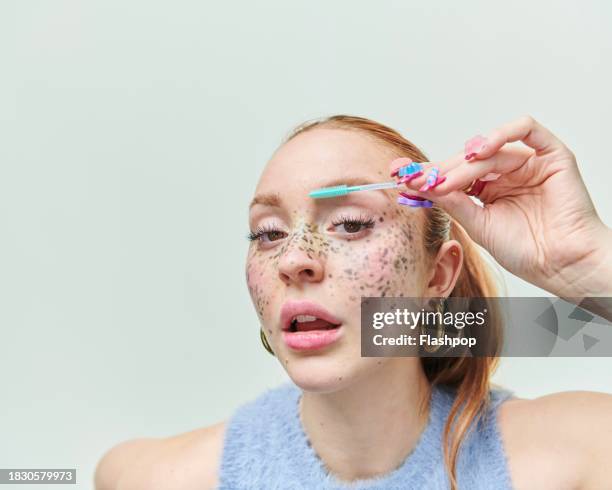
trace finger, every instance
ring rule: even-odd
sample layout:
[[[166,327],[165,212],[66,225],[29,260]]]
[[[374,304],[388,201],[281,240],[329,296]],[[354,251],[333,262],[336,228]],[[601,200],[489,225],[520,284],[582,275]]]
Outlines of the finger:
[[[435,204],[443,209],[458,222],[459,222],[474,241],[482,246],[483,242],[483,230],[485,229],[484,222],[486,218],[486,211],[463,192],[452,192],[443,196],[429,196],[434,199]],[[423,193],[423,197],[427,197],[427,193]]]
[[[412,179],[408,182],[405,183],[406,187],[412,190],[416,190],[422,187],[426,183],[427,179],[434,168],[438,168],[439,175],[438,180],[441,181],[445,179],[445,176],[450,170],[466,163],[463,158],[463,154],[459,153],[447,159],[437,162],[420,162],[423,166],[423,171],[422,175]]]
[[[543,126],[531,116],[527,115],[505,124],[494,130],[486,136],[479,135],[467,141],[465,147],[465,160],[479,160],[487,158],[494,154],[507,143],[520,141],[534,150],[539,155],[545,155],[563,149],[564,145],[553,133]]]
[[[491,174],[503,175],[514,171],[524,165],[527,160],[531,157],[533,151],[527,148],[515,147],[506,147],[501,149],[489,158],[471,163],[467,162],[457,166],[444,174],[446,180],[430,190],[437,195],[443,195],[458,190],[464,189],[477,179],[485,178]]]
[[[448,171],[448,170],[464,163],[463,154],[459,153],[448,159],[438,162],[415,162],[420,164],[423,168],[423,175],[419,177],[415,177],[414,181],[421,182],[420,186],[425,181],[426,175],[430,172],[432,168],[437,167],[441,170]],[[401,157],[394,160],[389,164],[389,168],[391,177],[397,177],[398,172],[401,167],[409,165],[414,162],[408,157]]]

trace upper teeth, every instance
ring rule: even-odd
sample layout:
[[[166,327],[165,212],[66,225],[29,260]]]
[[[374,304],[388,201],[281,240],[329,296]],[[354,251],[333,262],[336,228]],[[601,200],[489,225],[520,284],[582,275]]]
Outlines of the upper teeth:
[[[299,315],[294,318],[294,321],[296,321],[300,323],[304,322],[308,322],[315,321],[317,318],[315,316],[307,315]]]

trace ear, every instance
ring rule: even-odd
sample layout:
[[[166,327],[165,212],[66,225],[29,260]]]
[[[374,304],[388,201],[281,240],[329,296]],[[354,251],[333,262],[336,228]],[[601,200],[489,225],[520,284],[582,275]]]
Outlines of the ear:
[[[427,296],[432,297],[448,297],[454,288],[462,268],[463,260],[463,251],[459,242],[455,240],[448,240],[442,244],[437,254],[432,263],[432,268],[431,277],[427,287]]]

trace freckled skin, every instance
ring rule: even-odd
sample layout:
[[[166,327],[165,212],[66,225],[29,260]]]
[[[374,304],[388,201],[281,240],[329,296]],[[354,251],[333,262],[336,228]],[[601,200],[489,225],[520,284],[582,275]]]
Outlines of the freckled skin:
[[[325,261],[329,279],[333,279],[336,270],[335,282],[329,284],[330,291],[341,290],[350,302],[360,304],[361,296],[402,296],[411,289],[411,283],[415,278],[422,248],[415,245],[413,229],[416,227],[410,218],[405,216],[385,227],[378,227],[376,239],[368,241],[365,246],[357,240],[333,240],[315,231],[316,225],[301,222],[290,236],[282,240],[282,244],[271,251],[258,250],[256,243],[252,244],[247,261],[247,282],[252,299],[261,320],[266,317],[264,310],[270,303],[267,275],[273,275],[278,268],[279,258],[286,254],[291,247],[305,253],[308,258],[317,258]],[[267,333],[272,334],[271,328]]]
[[[420,296],[427,278],[422,237],[423,211],[402,207],[395,202],[396,193],[387,190],[388,199],[379,191],[376,196],[358,196],[359,201],[341,198],[316,203],[306,194],[328,181],[348,175],[359,175],[374,181],[388,179],[387,166],[394,156],[355,132],[318,129],[298,136],[277,150],[261,177],[255,194],[278,192],[284,202],[280,208],[258,205],[251,210],[250,226],[253,232],[261,223],[283,232],[279,239],[265,242],[253,241],[250,245],[246,262],[246,277],[248,288],[260,322],[264,326],[268,342],[294,382],[303,388],[317,391],[335,389],[340,384],[345,385],[369,369],[376,369],[382,363],[374,358],[360,358],[360,304],[362,296]],[[288,299],[308,299],[321,304],[343,321],[344,335],[338,342],[314,353],[294,352],[283,343],[280,328],[280,308]],[[373,225],[350,234],[345,226],[332,224],[339,215],[371,217]]]

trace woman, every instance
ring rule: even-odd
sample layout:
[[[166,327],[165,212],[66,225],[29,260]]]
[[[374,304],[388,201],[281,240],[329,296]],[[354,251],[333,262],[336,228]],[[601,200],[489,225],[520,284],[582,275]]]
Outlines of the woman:
[[[337,116],[299,126],[275,153],[260,178],[250,210],[251,243],[246,264],[247,283],[262,327],[261,340],[286,370],[292,382],[265,393],[240,408],[227,422],[165,439],[139,439],[120,444],[106,454],[96,470],[97,489],[176,488],[555,488],[612,488],[612,476],[606,464],[612,447],[612,395],[590,392],[557,393],[528,401],[489,383],[497,359],[493,358],[371,358],[360,356],[360,296],[496,296],[494,281],[464,229],[509,271],[562,297],[611,296],[612,263],[610,256],[611,231],[599,220],[580,178],[574,156],[562,143],[529,116],[468,141],[466,152],[438,165],[445,181],[429,189],[422,187],[432,165],[427,164],[423,175],[405,183],[412,193],[436,202],[433,208],[413,209],[397,205],[395,190],[353,193],[338,199],[309,199],[308,191],[329,185],[385,181],[401,156],[421,163],[428,159],[411,143],[388,127],[359,117]],[[477,206],[462,190],[477,187],[485,208]],[[505,143],[520,140],[531,148],[512,148]]]

